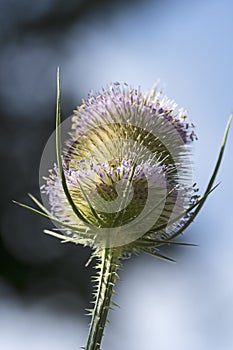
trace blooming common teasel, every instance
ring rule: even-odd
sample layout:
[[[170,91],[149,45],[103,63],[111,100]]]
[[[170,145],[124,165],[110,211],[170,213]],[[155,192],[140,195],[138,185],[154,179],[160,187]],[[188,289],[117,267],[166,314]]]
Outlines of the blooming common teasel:
[[[46,145],[42,158],[40,171],[43,176],[41,191],[43,206],[34,196],[30,196],[40,209],[35,209],[23,204],[20,205],[52,220],[56,227],[53,231],[44,231],[64,241],[91,247],[93,251],[92,256],[98,259],[94,306],[90,312],[92,316],[87,343],[85,350],[99,350],[113,292],[114,285],[118,277],[117,272],[124,257],[136,252],[144,252],[166,260],[173,260],[160,254],[159,247],[165,244],[189,245],[175,240],[193,220],[200,210],[208,196],[214,188],[214,182],[222,159],[231,119],[227,125],[217,162],[204,195],[200,197],[192,176],[191,146],[196,137],[193,124],[188,121],[185,110],[177,108],[176,104],[168,99],[156,87],[148,93],[144,93],[125,84],[114,83],[97,94],[90,93],[87,99],[82,101],[82,105],[75,110],[71,118],[62,123],[60,119],[60,85],[58,72],[56,130]],[[51,157],[52,153],[56,153],[56,161]],[[48,173],[49,164],[51,168]]]

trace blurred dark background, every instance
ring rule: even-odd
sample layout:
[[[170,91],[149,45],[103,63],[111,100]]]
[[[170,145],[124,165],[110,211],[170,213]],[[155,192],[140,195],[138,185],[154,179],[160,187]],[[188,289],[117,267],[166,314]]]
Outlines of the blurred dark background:
[[[68,291],[80,296],[84,306],[88,306],[88,302],[91,297],[90,276],[93,272],[91,267],[84,269],[84,265],[90,255],[90,250],[70,245],[61,245],[59,241],[43,235],[43,229],[52,226],[49,222],[13,204],[12,199],[25,203],[30,203],[27,197],[27,192],[39,197],[38,175],[41,155],[46,142],[54,128],[56,85],[56,67],[61,66],[61,72],[66,62],[70,43],[69,33],[80,24],[89,23],[99,25],[110,21],[115,14],[131,6],[137,6],[137,1],[78,0],[10,1],[0,0],[0,114],[1,118],[0,137],[1,187],[0,208],[1,215],[0,258],[0,275],[1,280],[13,287],[21,297],[29,299],[48,295],[55,292]],[[79,91],[80,82],[77,86],[75,91],[63,89],[62,94],[62,108],[64,116],[69,116],[75,106],[79,104],[82,96]],[[80,26],[75,39],[75,44],[78,49],[79,43],[83,30]]]
[[[99,89],[107,83],[115,80],[126,81],[132,84],[140,84],[148,90],[158,78],[168,85],[167,93],[191,110],[193,119],[199,126],[200,143],[196,147],[196,176],[202,190],[207,180],[216,156],[228,114],[232,111],[233,97],[232,87],[233,29],[231,17],[233,10],[231,1],[194,1],[162,0],[42,0],[0,0],[0,182],[1,186],[0,207],[0,330],[0,346],[4,349],[38,349],[44,346],[51,349],[75,349],[84,344],[87,332],[88,318],[83,318],[84,308],[88,308],[92,290],[91,277],[94,272],[92,263],[88,268],[83,267],[90,256],[90,249],[61,243],[56,239],[43,234],[43,229],[51,227],[51,223],[13,204],[12,200],[32,204],[26,193],[39,197],[39,170],[41,155],[47,140],[54,129],[56,89],[56,68],[60,65],[61,73],[63,118],[68,117],[90,89]],[[197,225],[189,231],[188,241],[202,244],[199,250],[180,250],[167,252],[174,257],[179,256],[179,267],[171,267],[145,257],[137,257],[127,262],[123,280],[126,290],[121,290],[123,309],[112,323],[112,330],[106,338],[106,349],[154,349],[156,344],[164,349],[170,349],[171,345],[161,331],[167,327],[174,333],[176,348],[183,349],[232,349],[233,340],[228,325],[233,324],[232,316],[228,312],[229,305],[233,305],[233,287],[230,281],[232,261],[231,256],[233,239],[229,237],[229,231],[232,227],[232,156],[228,151],[228,160],[223,167],[221,180],[225,184]],[[226,328],[224,347],[220,346],[223,335],[216,339],[215,329]],[[179,334],[179,330],[188,325],[187,342]],[[153,324],[161,328],[160,336],[155,342]],[[194,304],[202,298],[205,305],[201,304],[195,317]],[[19,330],[13,342],[11,332],[15,326]],[[153,283],[156,288],[159,280],[162,295],[148,283]],[[170,293],[176,294],[177,301],[170,305],[168,300],[173,300]],[[218,255],[224,254],[224,259],[219,263]],[[159,315],[157,323],[153,317],[154,312]],[[140,328],[142,317],[145,331]],[[133,323],[134,314],[139,324]],[[66,332],[66,336],[61,338],[62,331]],[[180,320],[174,329],[179,314]],[[191,301],[185,300],[188,294]],[[229,146],[232,150],[232,139]]]

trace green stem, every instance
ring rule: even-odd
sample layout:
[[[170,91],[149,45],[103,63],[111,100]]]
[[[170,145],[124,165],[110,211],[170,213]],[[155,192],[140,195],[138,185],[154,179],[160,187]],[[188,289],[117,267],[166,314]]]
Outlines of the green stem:
[[[115,248],[103,248],[101,251],[99,270],[98,282],[95,301],[95,305],[92,311],[92,318],[89,330],[88,340],[87,341],[86,350],[99,350],[101,343],[109,309],[111,304],[111,298],[114,292],[113,288],[114,288],[115,283],[118,278],[117,271],[119,267],[120,250]]]

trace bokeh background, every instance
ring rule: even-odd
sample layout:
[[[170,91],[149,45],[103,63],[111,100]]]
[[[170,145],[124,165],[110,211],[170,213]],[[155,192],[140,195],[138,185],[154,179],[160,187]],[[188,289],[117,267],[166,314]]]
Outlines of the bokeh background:
[[[84,314],[91,298],[93,266],[84,267],[90,253],[89,249],[70,245],[62,245],[57,239],[43,235],[43,229],[51,227],[50,223],[13,204],[12,199],[30,204],[27,192],[39,196],[38,176],[40,160],[44,145],[54,129],[56,66],[61,68],[63,117],[68,117],[90,89],[97,90],[111,81],[127,82],[147,90],[160,78],[167,95],[189,110],[190,119],[197,125],[196,131],[199,139],[195,144],[195,179],[203,193],[216,159],[224,130],[229,115],[233,110],[233,38],[233,1],[135,0],[0,0],[0,175],[1,179],[0,214],[0,348],[6,350],[77,349],[85,345],[89,319]],[[158,261],[148,256],[138,256],[125,261],[115,300],[122,307],[111,313],[102,349],[193,350],[229,350],[233,348],[233,211],[232,202],[233,146],[231,129],[224,159],[218,178],[221,184],[211,197],[191,228],[187,230],[183,240],[199,244],[196,248],[165,249],[166,253],[178,261],[176,265]]]

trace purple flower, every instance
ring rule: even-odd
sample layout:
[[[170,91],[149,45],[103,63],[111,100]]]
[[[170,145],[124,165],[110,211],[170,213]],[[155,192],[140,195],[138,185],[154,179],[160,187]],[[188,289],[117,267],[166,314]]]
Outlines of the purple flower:
[[[135,89],[116,83],[96,94],[90,93],[87,100],[82,100],[82,105],[75,110],[72,119],[72,130],[64,153],[63,164],[64,174],[68,190],[71,198],[67,198],[62,184],[62,180],[56,165],[46,180],[42,191],[48,195],[51,214],[62,224],[64,222],[71,227],[64,227],[63,234],[76,243],[86,244],[92,246],[122,247],[123,252],[144,249],[147,244],[142,242],[151,241],[156,246],[161,244],[181,228],[189,217],[187,211],[190,206],[195,204],[198,197],[194,188],[192,178],[191,143],[195,137],[194,126],[188,121],[185,110],[177,108],[176,104],[164,96],[155,88],[146,94],[141,92],[139,88]],[[73,210],[75,206],[83,219]]]
[[[66,127],[60,121],[60,88],[58,75],[58,90],[56,128],[56,142],[57,162],[45,177],[41,190],[44,206],[37,199],[30,195],[40,210],[35,209],[23,204],[20,205],[52,220],[61,232],[45,230],[44,232],[59,238],[63,241],[90,246],[95,249],[92,256],[96,256],[99,262],[94,307],[91,311],[92,319],[90,326],[86,350],[99,349],[116,280],[121,258],[129,256],[133,252],[142,251],[163,259],[170,260],[159,252],[158,247],[164,244],[186,244],[172,240],[183,232],[197,215],[209,194],[214,190],[213,186],[222,158],[231,121],[231,117],[227,125],[219,155],[212,175],[203,196],[199,197],[197,188],[192,179],[191,143],[196,139],[193,124],[188,121],[185,110],[177,108],[176,104],[165,97],[155,88],[148,93],[142,93],[139,88],[135,89],[118,83],[113,84],[96,95],[91,92],[72,116],[72,126],[64,151],[61,147],[61,134],[65,137]],[[53,151],[52,146],[49,141],[42,156],[41,169],[45,166]]]

